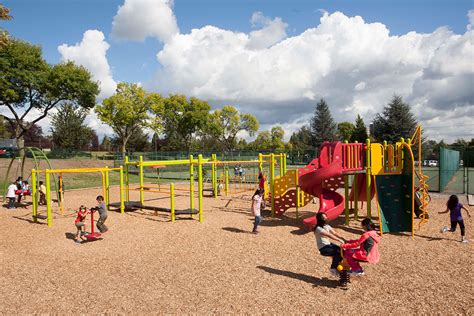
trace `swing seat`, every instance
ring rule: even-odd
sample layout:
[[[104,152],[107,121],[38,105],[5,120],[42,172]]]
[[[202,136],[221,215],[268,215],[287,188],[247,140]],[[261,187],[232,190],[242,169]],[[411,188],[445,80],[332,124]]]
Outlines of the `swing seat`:
[[[22,194],[22,190],[15,190],[15,194],[17,195],[21,195]]]
[[[30,196],[31,195],[31,191],[29,190],[27,190],[23,192],[23,195],[27,195]]]

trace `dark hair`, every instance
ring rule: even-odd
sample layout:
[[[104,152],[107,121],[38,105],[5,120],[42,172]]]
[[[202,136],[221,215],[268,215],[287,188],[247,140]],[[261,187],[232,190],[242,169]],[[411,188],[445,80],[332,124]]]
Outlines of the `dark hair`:
[[[257,188],[257,189],[253,195],[252,198],[256,196],[256,195],[260,195],[260,194],[264,193],[264,189],[262,188]]]
[[[43,181],[39,181],[40,186],[42,183],[43,185]]]
[[[262,179],[263,178],[263,174],[260,172],[258,176],[258,179]]]
[[[375,225],[371,219],[369,218],[365,218],[361,223],[364,228],[368,231],[375,230]]]
[[[326,221],[323,217],[323,215],[327,215],[326,214],[322,212],[318,212],[316,215],[316,223],[315,230],[318,226],[320,227],[324,227],[325,224],[326,226]]]
[[[101,195],[100,195],[96,197],[96,200],[98,201],[101,200],[99,201],[104,201],[104,197]]]
[[[448,200],[447,205],[448,209],[452,210],[458,205],[459,201],[457,195],[451,195]]]

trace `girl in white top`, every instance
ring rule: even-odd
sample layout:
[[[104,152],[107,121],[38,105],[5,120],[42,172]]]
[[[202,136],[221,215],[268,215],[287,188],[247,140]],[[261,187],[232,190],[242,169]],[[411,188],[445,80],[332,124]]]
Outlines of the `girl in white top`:
[[[9,186],[7,190],[7,194],[6,196],[9,200],[8,209],[14,209],[15,207],[15,201],[16,195],[15,193],[17,189],[15,182],[12,182]]]
[[[345,239],[341,236],[329,225],[326,222],[327,214],[320,212],[316,214],[317,221],[314,232],[318,249],[321,255],[326,256],[332,256],[332,262],[330,268],[330,272],[334,275],[338,275],[337,266],[342,259],[340,248],[339,246],[335,244],[330,242],[331,239],[340,243],[344,243]]]
[[[256,234],[258,231],[257,229],[262,220],[261,213],[261,208],[262,204],[264,204],[263,196],[264,194],[264,190],[260,188],[258,188],[252,197],[252,211],[255,218],[254,224],[252,232]]]

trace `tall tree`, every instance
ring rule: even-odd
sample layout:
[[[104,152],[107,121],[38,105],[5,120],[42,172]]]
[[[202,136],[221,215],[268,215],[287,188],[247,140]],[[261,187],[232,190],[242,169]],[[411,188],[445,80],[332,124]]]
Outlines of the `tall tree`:
[[[285,132],[281,126],[274,126],[271,130],[271,148],[272,152],[280,153],[285,151],[285,144],[283,140]]]
[[[8,128],[6,120],[0,114],[0,139],[9,139],[11,135],[11,134],[8,130]]]
[[[42,128],[37,124],[33,124],[29,130],[25,133],[23,137],[25,146],[42,147],[48,147],[51,145],[49,140],[44,136]],[[14,135],[16,128],[15,124],[12,125],[10,124],[7,125],[7,130],[10,135]]]
[[[5,29],[0,28],[0,50],[3,46],[4,48],[9,42],[9,37],[7,31],[3,30]],[[10,10],[6,7],[4,5],[0,4],[0,20],[11,20],[12,18],[13,17],[9,15]]]
[[[101,143],[100,147],[102,151],[112,151],[113,147],[112,143],[109,137],[105,135]]]
[[[143,128],[139,127],[132,131],[132,133],[128,141],[127,148],[129,151],[136,152],[143,152],[148,151],[151,149],[151,145],[149,141],[149,136],[144,132]],[[119,137],[116,137],[112,139],[112,143],[116,147],[120,148],[121,144],[121,141]]]
[[[316,106],[314,115],[311,120],[311,129],[313,141],[313,147],[319,148],[324,141],[335,141],[337,138],[337,128],[335,123],[333,119],[328,106],[325,100],[321,99]]]
[[[377,114],[372,124],[371,132],[376,141],[382,142],[385,140],[390,143],[394,143],[400,140],[402,137],[406,139],[412,136],[417,126],[417,122],[411,110],[410,105],[404,102],[401,96],[395,95],[390,102],[384,109],[382,114]]]
[[[251,114],[245,114],[239,113],[235,107],[231,106],[224,106],[222,109],[216,110],[210,115],[208,125],[207,123],[206,131],[210,137],[212,137],[219,142],[224,150],[233,151],[237,144],[237,134],[242,131],[246,131],[252,137],[259,128],[259,123],[255,116]]]
[[[339,140],[344,141],[349,141],[355,128],[355,127],[352,123],[348,122],[342,122],[337,124],[337,130],[339,138]]]
[[[272,149],[272,136],[270,132],[270,131],[266,130],[266,131],[260,131],[254,141],[249,144],[249,146],[252,150],[264,152],[273,150]]]
[[[155,152],[159,150],[160,143],[160,139],[158,133],[155,132],[152,137],[151,146],[152,150]]]
[[[189,101],[187,99],[185,95],[172,95],[163,100],[163,106],[156,115],[162,115],[163,125],[164,132],[168,139],[173,139],[179,143],[189,152],[191,148],[192,141],[195,134],[202,131],[208,120],[209,112],[211,108],[207,102],[191,97]]]
[[[63,149],[72,150],[89,149],[92,134],[92,130],[84,123],[86,117],[88,113],[88,110],[81,108],[75,108],[71,103],[65,103],[59,107],[58,111],[51,116],[51,131],[53,142],[56,148]]]
[[[120,149],[124,158],[127,144],[135,129],[142,128],[148,126],[151,118],[149,114],[153,106],[157,106],[161,101],[161,97],[157,94],[147,94],[144,89],[136,84],[124,83],[119,83],[117,87],[115,95],[105,99],[101,105],[96,106],[95,110],[100,120],[111,127],[119,140]],[[153,127],[158,128],[158,123],[155,122]]]
[[[73,104],[78,107],[91,108],[95,106],[95,99],[99,92],[98,84],[92,81],[90,73],[83,66],[77,66],[71,62],[63,63],[51,66],[43,59],[40,47],[18,40],[11,40],[8,45],[0,49],[0,109],[6,108],[9,113],[5,117],[14,129],[14,134],[20,149],[20,155],[24,155],[24,136],[33,125],[46,117],[52,109],[66,102]],[[39,114],[30,121],[26,121],[26,116],[33,117],[33,109]]]
[[[99,140],[97,133],[93,130],[91,128],[90,133],[91,131],[90,142],[90,146],[91,150],[96,151],[98,151],[100,149],[100,145]]]
[[[292,135],[290,138],[290,142],[292,145],[293,150],[302,151],[312,150],[312,136],[310,128],[307,126],[302,126],[301,129],[294,133]]]
[[[367,129],[365,124],[361,116],[358,113],[355,123],[355,127],[353,131],[351,136],[350,141],[353,142],[365,143],[368,137]]]

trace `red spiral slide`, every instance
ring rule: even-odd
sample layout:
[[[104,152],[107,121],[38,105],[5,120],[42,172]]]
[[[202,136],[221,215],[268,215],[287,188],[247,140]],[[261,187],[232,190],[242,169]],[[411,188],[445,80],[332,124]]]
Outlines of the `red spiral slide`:
[[[321,148],[321,154],[318,160],[314,159],[312,163],[305,168],[305,172],[300,174],[299,181],[300,188],[305,192],[320,198],[320,207],[318,211],[326,213],[328,221],[335,219],[344,211],[344,197],[335,191],[322,186],[325,181],[342,184],[342,162],[340,152],[340,143],[333,144]],[[316,223],[316,215],[305,219],[304,223],[309,229],[313,229]],[[331,150],[330,159],[326,158],[328,150]],[[337,184],[331,188],[337,190]]]

